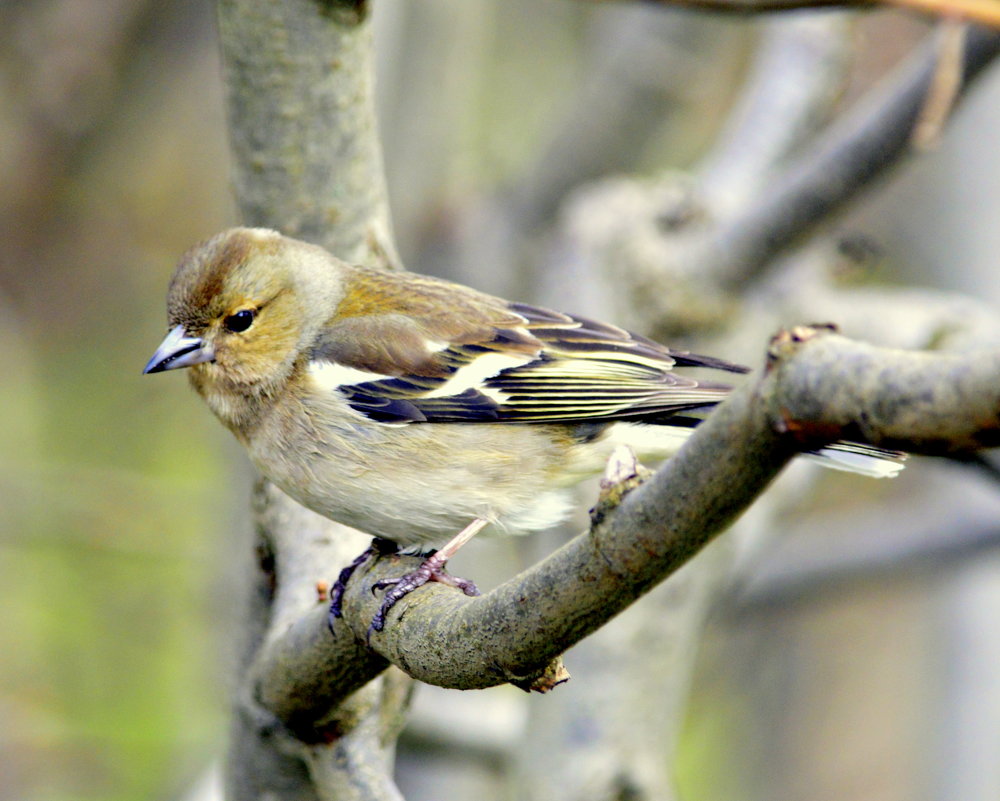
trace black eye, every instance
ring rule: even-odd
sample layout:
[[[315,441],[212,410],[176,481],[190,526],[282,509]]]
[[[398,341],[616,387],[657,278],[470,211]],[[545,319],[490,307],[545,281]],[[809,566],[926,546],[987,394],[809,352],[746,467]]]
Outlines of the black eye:
[[[254,320],[255,316],[255,311],[250,309],[242,309],[226,317],[223,322],[224,327],[231,332],[237,333],[245,331],[250,327]]]

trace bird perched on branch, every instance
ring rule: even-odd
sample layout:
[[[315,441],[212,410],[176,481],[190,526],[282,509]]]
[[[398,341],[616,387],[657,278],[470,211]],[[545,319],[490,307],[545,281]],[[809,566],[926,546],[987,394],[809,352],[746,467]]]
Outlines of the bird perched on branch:
[[[516,535],[557,524],[569,511],[567,487],[600,470],[613,447],[625,442],[643,458],[657,461],[674,453],[698,421],[689,412],[710,408],[726,396],[729,386],[678,372],[674,368],[708,368],[717,372],[744,373],[746,368],[715,358],[675,350],[614,326],[526,304],[513,303],[435,278],[346,264],[319,247],[263,229],[234,228],[197,245],[183,257],[170,283],[167,302],[169,333],[146,366],[146,374],[187,367],[193,387],[244,446],[261,473],[292,497],[319,514],[403,546],[447,544],[412,574],[391,582],[373,628],[381,628],[385,613],[399,597],[428,580],[446,581],[472,594],[475,585],[442,572],[448,557],[484,526]],[[901,468],[900,454],[840,442],[817,453],[829,465],[877,476],[894,474]]]

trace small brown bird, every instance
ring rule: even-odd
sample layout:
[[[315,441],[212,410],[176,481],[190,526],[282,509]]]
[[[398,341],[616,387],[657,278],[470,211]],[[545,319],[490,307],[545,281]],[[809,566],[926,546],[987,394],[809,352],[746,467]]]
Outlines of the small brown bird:
[[[510,302],[432,277],[349,265],[320,248],[264,229],[234,228],[197,245],[183,257],[170,284],[167,302],[169,333],[146,366],[146,374],[189,366],[191,384],[244,446],[258,469],[291,497],[324,516],[404,546],[437,544],[453,538],[415,573],[393,582],[373,627],[380,630],[387,610],[399,597],[428,580],[446,581],[474,594],[474,585],[443,573],[447,558],[484,526],[515,535],[551,527],[569,512],[568,487],[600,470],[614,445],[628,443],[642,459],[660,460],[674,454],[698,420],[687,414],[722,401],[730,387],[675,372],[675,366],[741,373],[748,369],[719,359],[674,350],[614,326],[534,306]],[[902,467],[901,454],[840,442],[815,454],[828,465],[874,476],[894,475]],[[342,586],[334,590],[335,615]]]

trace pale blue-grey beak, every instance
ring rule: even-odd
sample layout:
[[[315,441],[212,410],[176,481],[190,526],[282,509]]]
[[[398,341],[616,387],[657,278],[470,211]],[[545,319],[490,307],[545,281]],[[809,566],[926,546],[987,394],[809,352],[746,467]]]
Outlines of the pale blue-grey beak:
[[[178,325],[169,332],[143,370],[143,374],[155,373],[189,366],[214,360],[214,350],[210,345],[206,345],[200,338],[188,336],[183,326]]]

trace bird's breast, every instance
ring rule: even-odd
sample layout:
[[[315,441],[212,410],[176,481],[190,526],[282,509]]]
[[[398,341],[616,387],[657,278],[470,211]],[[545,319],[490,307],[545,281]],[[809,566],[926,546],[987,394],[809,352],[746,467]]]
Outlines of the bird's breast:
[[[493,529],[509,533],[524,533],[553,526],[566,515],[569,505],[558,474],[569,456],[565,438],[553,437],[547,426],[476,423],[438,423],[386,424],[370,421],[334,398],[316,402],[301,398],[289,401],[293,408],[276,409],[247,442],[250,456],[262,473],[303,505],[334,520],[405,545],[443,542],[477,516],[494,522]]]

